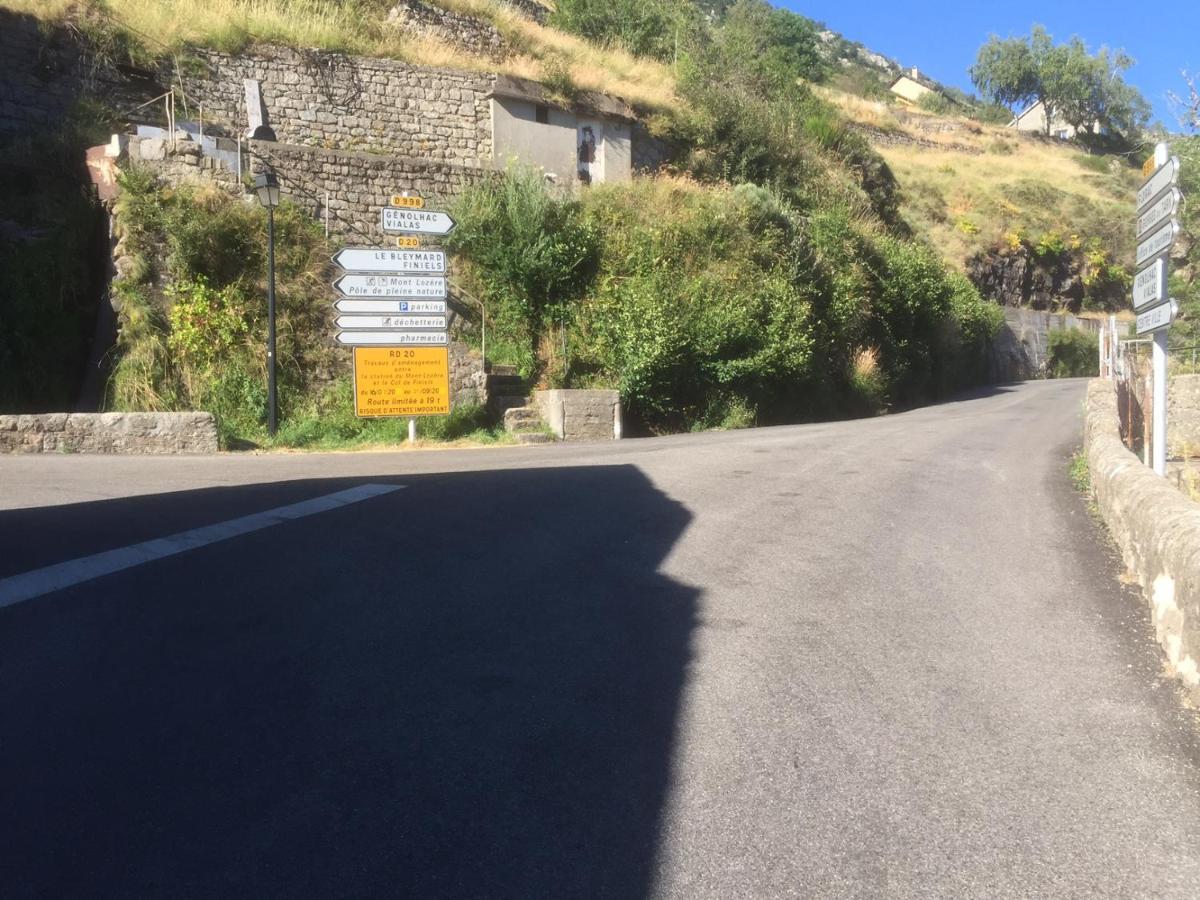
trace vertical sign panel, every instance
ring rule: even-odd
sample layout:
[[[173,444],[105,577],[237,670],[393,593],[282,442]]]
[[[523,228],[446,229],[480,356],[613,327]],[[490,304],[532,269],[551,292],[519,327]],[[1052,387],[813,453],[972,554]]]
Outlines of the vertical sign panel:
[[[355,413],[361,417],[408,417],[449,414],[450,404],[448,350],[444,347],[371,347],[355,346],[354,351],[354,379]]]

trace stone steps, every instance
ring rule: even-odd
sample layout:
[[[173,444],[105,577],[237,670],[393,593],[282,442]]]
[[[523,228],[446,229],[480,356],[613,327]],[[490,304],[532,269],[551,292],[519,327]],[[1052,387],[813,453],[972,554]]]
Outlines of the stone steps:
[[[546,443],[554,440],[547,434],[544,421],[539,410],[530,406],[520,406],[507,409],[503,415],[504,428],[507,433],[514,435],[519,443]]]

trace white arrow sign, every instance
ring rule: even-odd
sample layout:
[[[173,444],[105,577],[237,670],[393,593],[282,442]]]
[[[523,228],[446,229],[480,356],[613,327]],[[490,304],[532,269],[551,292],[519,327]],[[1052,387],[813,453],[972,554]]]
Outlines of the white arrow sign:
[[[345,270],[361,272],[446,274],[446,254],[442,251],[408,250],[381,248],[345,248],[333,256],[333,262]]]
[[[1133,303],[1135,310],[1140,310],[1145,307],[1166,298],[1167,290],[1167,264],[1165,259],[1159,258],[1150,266],[1136,274],[1133,289]]]
[[[336,339],[340,344],[351,346],[447,346],[448,340],[446,332],[426,331],[403,332],[399,331],[345,331],[337,333]]]
[[[1136,322],[1136,333],[1141,335],[1167,327],[1171,324],[1177,313],[1178,309],[1176,301],[1170,300],[1138,314]]]
[[[1178,157],[1171,157],[1164,166],[1160,167],[1156,172],[1147,179],[1137,193],[1136,198],[1136,204],[1139,213],[1162,192],[1176,184],[1179,176],[1180,164]]]
[[[369,299],[365,300],[343,299],[335,302],[335,306],[338,311],[348,313],[397,314],[409,313],[416,314],[445,313],[447,308],[446,302],[442,300],[403,300]]]
[[[333,286],[343,297],[374,298],[424,298],[445,299],[447,295],[447,278],[439,276],[348,274],[340,277],[334,281]]]
[[[1172,219],[1152,234],[1137,247],[1137,265],[1140,266],[1157,256],[1169,251],[1173,246],[1180,232],[1180,227],[1177,221]]]
[[[387,233],[445,235],[452,231],[456,224],[449,214],[418,209],[386,207],[381,209],[381,229]]]
[[[1140,239],[1178,211],[1182,198],[1181,192],[1176,188],[1172,188],[1155,201],[1138,217],[1136,237]]]
[[[402,315],[340,315],[336,320],[337,327],[350,330],[359,329],[430,329],[445,330],[447,326],[446,317],[442,315],[424,316]]]

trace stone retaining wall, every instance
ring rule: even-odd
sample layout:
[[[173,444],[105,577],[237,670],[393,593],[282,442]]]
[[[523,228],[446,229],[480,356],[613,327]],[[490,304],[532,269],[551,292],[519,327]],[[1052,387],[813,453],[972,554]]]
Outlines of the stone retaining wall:
[[[268,165],[274,168],[289,199],[305,207],[317,218],[324,219],[327,201],[331,235],[359,241],[394,243],[394,239],[383,234],[378,225],[381,208],[388,205],[391,196],[403,190],[416,191],[432,209],[442,209],[470,183],[489,176],[491,169],[448,162],[432,162],[427,159],[256,141],[249,144],[250,172],[260,171]]]
[[[1084,427],[1085,451],[1097,505],[1130,573],[1138,580],[1151,610],[1155,631],[1175,676],[1186,686],[1194,701],[1200,702],[1200,506],[1159,476],[1126,449],[1119,438],[1116,394],[1113,382],[1097,378],[1088,385]]]
[[[139,412],[135,413],[62,413],[35,415],[0,415],[0,453],[42,453],[47,452],[125,454],[174,454],[215,453],[218,449],[218,438],[215,420],[210,413],[199,412],[159,413]]]
[[[508,55],[510,48],[498,29],[489,21],[455,12],[417,0],[401,0],[391,10],[387,18],[388,27],[401,28],[454,46],[474,55],[500,59]]]
[[[244,79],[258,79],[274,133],[281,143],[340,149],[374,151],[428,160],[473,164],[491,157],[491,110],[488,98],[493,86],[493,75],[419,67],[391,60],[363,58],[316,51],[299,51],[277,46],[258,46],[251,55],[235,56],[214,51],[195,51],[189,64],[180,67],[180,74],[194,117],[203,102],[205,126],[219,125],[232,137],[246,128]]]

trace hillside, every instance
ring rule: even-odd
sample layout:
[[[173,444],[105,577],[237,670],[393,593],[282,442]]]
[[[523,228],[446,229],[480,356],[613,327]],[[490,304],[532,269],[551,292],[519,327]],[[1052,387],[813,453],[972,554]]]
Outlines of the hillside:
[[[896,65],[793,14],[747,0],[708,15],[682,0],[600,7],[571,1],[551,10],[527,0],[516,6],[481,0],[310,2],[218,0],[198,8],[181,0],[87,0],[83,2],[0,0],[0,7],[36,16],[47,35],[77,46],[92,70],[159,74],[191,97],[207,97],[206,122],[221,135],[236,133],[241,77],[269,71],[276,90],[304,81],[309,99],[288,99],[283,129],[297,146],[286,150],[294,191],[285,221],[296,250],[283,285],[285,418],[297,425],[284,440],[317,441],[332,426],[349,437],[366,427],[349,414],[344,358],[328,352],[324,266],[331,247],[311,225],[321,206],[318,166],[349,172],[343,153],[357,154],[352,165],[433,167],[461,224],[454,236],[459,340],[482,350],[481,309],[487,317],[487,363],[515,365],[528,379],[550,386],[618,386],[635,423],[653,432],[878,412],[927,400],[987,377],[987,346],[1001,318],[960,273],[971,271],[969,257],[998,246],[1086,257],[1112,276],[1123,253],[1129,174],[1121,165],[1062,146],[1023,140],[980,122],[901,109],[876,98]],[[218,411],[226,440],[261,442],[262,212],[234,199],[238,185],[193,186],[177,180],[177,167],[128,170],[118,207],[118,336],[107,402],[115,408],[209,408]],[[539,101],[569,112],[590,89],[623,99],[666,154],[629,181],[561,192],[519,166],[481,182],[474,173],[497,170],[497,160],[471,156],[493,136],[463,137],[450,181],[444,161],[412,163],[426,148],[450,95],[469,113],[454,128],[488,127],[493,73],[537,80]],[[304,131],[308,106],[363,90],[367,71],[376,102],[386,103],[389,79],[452,85],[425,122],[379,107],[375,120],[327,115],[311,136]],[[129,114],[95,91],[75,105],[57,142],[77,154]],[[355,216],[380,199],[354,194]],[[371,190],[379,197],[398,178],[388,175]],[[278,152],[265,144],[252,150],[264,159]],[[339,219],[332,241],[349,236]]]

